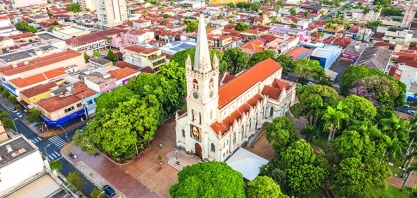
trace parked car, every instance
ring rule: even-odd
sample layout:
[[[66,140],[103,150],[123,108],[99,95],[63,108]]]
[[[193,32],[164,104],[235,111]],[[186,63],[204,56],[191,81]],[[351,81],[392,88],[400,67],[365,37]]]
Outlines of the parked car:
[[[407,104],[406,104],[402,107],[406,108],[410,108],[411,107]]]
[[[22,118],[24,116],[19,112],[15,113],[15,114],[18,118]]]
[[[407,114],[413,115],[413,117],[416,113],[416,111],[414,110],[407,110]]]
[[[316,84],[312,82],[308,82],[307,85],[314,85]]]
[[[19,112],[16,108],[11,108],[10,111],[15,114]]]
[[[112,197],[116,194],[114,189],[108,185],[105,185],[103,188],[104,192],[108,197]]]

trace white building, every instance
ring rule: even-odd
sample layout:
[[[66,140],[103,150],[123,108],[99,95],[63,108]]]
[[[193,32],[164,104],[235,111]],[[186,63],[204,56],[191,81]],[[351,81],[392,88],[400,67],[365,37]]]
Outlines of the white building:
[[[37,5],[46,4],[48,3],[47,0],[33,0],[29,1],[25,0],[15,0],[11,2],[15,2],[13,4],[13,8],[28,7],[26,6]]]
[[[121,23],[127,21],[127,12],[126,1],[124,0],[95,0],[97,14],[99,21],[99,25],[103,26],[106,25],[113,27],[113,26]]]
[[[176,114],[176,139],[177,147],[188,151],[192,151],[206,160],[224,161],[234,153],[234,151],[252,141],[260,134],[257,130],[266,122],[270,122],[273,118],[285,115],[295,98],[295,83],[281,80],[282,66],[270,58],[258,64],[237,76],[227,75],[219,82],[219,61],[215,55],[211,64],[204,20],[203,16],[200,16],[194,65],[192,67],[190,57],[186,60],[187,102],[186,113]]]

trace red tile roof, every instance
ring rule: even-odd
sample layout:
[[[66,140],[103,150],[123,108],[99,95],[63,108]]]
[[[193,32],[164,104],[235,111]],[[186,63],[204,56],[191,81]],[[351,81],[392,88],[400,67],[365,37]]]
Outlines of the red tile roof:
[[[35,75],[25,78],[18,78],[10,80],[11,83],[20,88],[26,87],[36,83],[39,83],[46,80],[57,77],[66,75],[65,68],[60,68],[56,69],[39,74]]]
[[[288,90],[291,88],[291,85],[286,82],[279,79],[275,79],[270,87],[269,85],[268,85],[264,87],[263,91],[262,89],[262,94],[264,95],[268,95],[269,97],[273,99],[278,100],[281,93],[283,89]]]
[[[263,47],[264,43],[263,41],[257,40],[253,40],[248,43],[240,47],[243,49],[255,52],[261,52],[265,49]]]
[[[132,45],[125,47],[125,51],[126,50],[132,51],[138,53],[149,54],[157,51],[160,49],[150,48],[141,47],[139,46]]]
[[[398,67],[392,66],[389,71],[389,74],[387,74],[393,77],[398,80],[400,80],[402,73],[402,71],[397,68]]]
[[[96,92],[87,87],[84,83],[85,82],[80,81],[73,84],[74,89],[71,92],[72,95],[80,99],[84,99],[87,98],[96,94]]]
[[[296,47],[285,55],[288,55],[286,56],[292,57],[293,60],[298,60],[296,59],[304,58],[310,56],[313,51],[313,50],[301,47]]]
[[[281,69],[281,65],[273,60],[271,59],[267,59],[255,65],[251,68],[246,71],[223,86],[219,90],[219,108],[222,108],[228,104],[239,96],[240,96],[247,90],[253,86],[257,83],[264,80],[276,72]]]
[[[346,37],[342,38],[336,38],[333,42],[332,44],[335,45],[337,45],[343,48],[343,49],[347,47],[350,42],[352,41],[350,37]]]
[[[132,69],[128,67],[123,68],[114,70],[108,72],[111,76],[117,80],[123,79],[133,74],[137,73],[137,71]]]
[[[63,108],[71,105],[75,105],[75,103],[78,103],[82,101],[81,99],[73,95],[68,95],[70,96],[60,98],[59,95],[52,97],[41,101],[36,104],[50,113],[53,112],[54,112]]]
[[[44,93],[48,91],[52,88],[57,86],[58,85],[54,82],[49,82],[49,83],[36,86],[25,90],[20,92],[20,94],[28,98]]]
[[[72,38],[68,39],[65,41],[67,45],[69,45],[75,47],[87,44],[88,43],[92,43],[98,41],[103,40],[108,36],[114,35],[127,32],[127,30],[118,28],[111,28],[113,29],[108,29],[85,35],[79,36]]]

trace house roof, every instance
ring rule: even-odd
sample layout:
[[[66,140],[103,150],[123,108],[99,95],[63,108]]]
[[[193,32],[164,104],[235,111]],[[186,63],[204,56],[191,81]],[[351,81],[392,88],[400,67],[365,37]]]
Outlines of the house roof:
[[[72,95],[80,99],[82,99],[87,98],[96,94],[96,92],[91,89],[87,87],[83,81],[80,81],[75,83],[74,82],[73,87],[74,87],[72,91],[71,92]]]
[[[379,47],[387,47],[389,49],[393,50],[395,47],[395,45],[387,42],[376,42],[374,45],[374,46]]]
[[[11,83],[20,88],[26,87],[31,85],[34,84],[39,83],[46,80],[61,76],[66,75],[65,68],[59,68],[57,69],[52,70],[39,74],[35,75],[25,78],[18,78],[10,80]]]
[[[385,71],[385,69],[391,57],[391,52],[390,50],[383,47],[367,47],[357,60],[355,64],[359,65],[363,65],[367,66],[372,69],[377,69],[381,71]]]
[[[281,69],[281,65],[273,60],[269,58],[255,65],[246,71],[230,81],[219,89],[219,108],[222,108],[228,104],[236,98],[242,94],[251,87],[257,83],[262,81],[276,72]]]
[[[301,47],[295,47],[295,48],[291,50],[291,51],[286,54],[286,55],[290,57],[294,60],[296,60],[307,57],[307,56],[312,55],[310,54],[314,51],[313,50]]]
[[[21,95],[23,95],[28,98],[44,93],[48,91],[52,88],[57,86],[58,85],[54,82],[50,82],[45,84],[44,84],[33,87],[20,92]]]
[[[388,75],[389,75],[393,77],[398,80],[400,80],[402,73],[403,72],[396,67],[394,66],[390,68]]]
[[[138,53],[149,54],[157,51],[160,49],[152,48],[148,48],[132,45],[125,47],[125,51],[126,50],[132,51]]]
[[[269,97],[273,99],[278,100],[280,95],[283,89],[288,90],[292,87],[291,86],[289,83],[279,79],[275,79],[272,84],[273,85],[269,85],[265,86],[263,90],[262,89],[262,94],[264,95],[268,95]]]
[[[121,33],[125,33],[128,31],[127,30],[119,28],[110,28],[112,29],[108,29],[92,33],[85,35],[83,35],[68,39],[65,41],[67,45],[69,45],[75,47],[84,45],[88,43],[91,43],[106,39],[106,36],[109,36]]]
[[[49,113],[54,112],[68,106],[78,103],[82,101],[81,99],[73,95],[70,95],[65,97],[61,97],[59,95],[46,99],[42,100],[37,103],[38,106],[42,108]]]
[[[409,56],[399,56],[398,58],[394,59],[397,63],[401,63],[411,67],[417,68],[417,57]]]
[[[333,42],[332,44],[335,45],[337,45],[343,48],[343,49],[347,47],[351,41],[352,41],[350,37],[346,37],[342,38],[336,38]]]
[[[251,51],[258,52],[262,52],[264,50],[263,46],[264,42],[260,40],[253,40],[248,43],[240,47],[243,49],[245,49]]]
[[[128,67],[123,68],[114,70],[108,72],[111,76],[117,80],[123,79],[133,74],[137,73],[137,71]]]

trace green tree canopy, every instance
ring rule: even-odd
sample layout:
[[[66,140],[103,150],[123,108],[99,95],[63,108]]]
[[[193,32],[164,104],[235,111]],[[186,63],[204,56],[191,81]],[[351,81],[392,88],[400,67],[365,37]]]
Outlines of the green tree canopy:
[[[90,198],[104,198],[105,194],[103,193],[103,189],[94,188],[92,192],[90,194]]]
[[[134,95],[132,91],[125,86],[120,86],[110,92],[106,92],[101,94],[96,100],[97,108],[96,107],[97,112],[101,111],[102,109],[111,110],[117,108],[121,102],[124,102],[130,100],[128,99]]]
[[[81,8],[79,4],[75,3],[70,3],[72,4],[67,4],[66,8],[71,11],[75,13],[80,12],[81,12]]]
[[[298,139],[294,123],[291,118],[284,116],[283,117],[279,117],[275,118],[272,122],[268,123],[266,127],[266,139],[267,139],[269,143],[273,142],[273,147],[275,151],[279,153],[282,149],[287,148],[287,146]]]
[[[67,175],[66,180],[66,181],[69,185],[70,183],[70,187],[73,192],[77,192],[81,190],[81,189],[85,184],[84,180],[81,177],[79,173],[80,172],[71,172]]]
[[[198,29],[198,23],[194,21],[193,21],[189,23],[188,24],[186,28],[186,32],[192,32]]]
[[[93,56],[97,57],[101,55],[102,54],[98,51],[96,50],[94,51],[93,52]]]
[[[250,198],[261,198],[259,197],[266,198],[288,198],[288,196],[284,195],[281,191],[280,186],[274,182],[274,180],[269,177],[265,176],[258,176],[253,180],[249,182],[248,181],[247,192],[247,197]]]
[[[62,169],[62,163],[60,161],[56,160],[53,160],[49,162],[49,163],[51,170],[60,171],[58,170]]]
[[[257,2],[254,2],[250,4],[250,9],[254,11],[256,11],[261,7],[261,3]]]
[[[282,72],[285,74],[290,72],[293,71],[293,70],[295,66],[295,61],[290,57],[284,54],[282,54],[275,58],[275,62],[276,61],[283,67]]]
[[[296,9],[294,6],[290,8],[289,11],[291,16],[296,16],[297,12],[296,13]]]
[[[333,177],[330,188],[335,191],[341,196],[352,197],[363,197],[363,189],[367,186],[369,186],[371,181],[368,178],[365,171],[361,171],[364,169],[364,165],[362,164],[360,159],[354,158],[346,158],[341,161],[339,166],[333,175]]]
[[[32,108],[28,110],[28,115],[27,120],[32,123],[36,122],[40,122],[41,121],[40,118],[41,112],[35,108]]]
[[[87,55],[85,51],[84,54],[84,60],[87,62],[90,58],[91,57]]]
[[[178,174],[178,183],[170,187],[169,192],[170,196],[174,198],[181,197],[241,197],[245,197],[245,192],[243,178],[242,174],[234,170],[224,162],[219,162],[213,161],[211,162],[198,163],[191,166],[185,166]]]
[[[316,157],[310,145],[303,139],[298,139],[298,140],[294,142],[286,149],[281,152],[281,159],[283,164],[285,168],[292,167],[300,167],[305,164],[313,164],[315,160]]]
[[[29,32],[36,33],[37,31],[37,29],[31,25],[30,25],[25,21],[21,21],[15,24],[17,30],[21,31],[22,32]]]
[[[294,72],[300,76],[299,82],[304,85],[305,84],[312,78],[318,80],[325,75],[324,70],[321,66],[318,61],[314,60],[310,60],[305,58],[303,58],[296,61],[295,64]]]
[[[235,30],[240,31],[242,31],[250,29],[250,26],[244,23],[240,22],[236,24],[235,29]]]
[[[4,111],[1,111],[0,109],[0,120],[5,128],[9,129],[14,128],[14,124],[12,120],[8,117],[9,115],[9,113]],[[6,92],[8,91],[6,90],[5,90]]]
[[[362,97],[354,95],[349,95],[344,99],[342,103],[343,103],[344,112],[348,114],[350,121],[356,123],[360,121],[364,121],[366,119],[372,121],[373,121],[375,117],[377,114],[377,110],[375,106],[368,100]]]
[[[311,165],[312,164],[305,164],[298,167],[293,166],[285,171],[287,171],[288,181],[288,186],[290,189],[290,191],[298,195],[303,195],[309,193],[314,190],[319,188],[322,187],[322,181],[323,183],[327,174],[326,170],[320,167]]]
[[[170,62],[174,61],[175,62],[179,64],[179,67],[181,67],[185,68],[185,63],[188,56],[190,56],[192,65],[194,65],[195,49],[196,48],[188,48],[190,49],[180,51],[176,53],[171,57]],[[212,63],[214,55],[215,53],[219,61],[221,61],[223,57],[223,53],[217,50],[213,49],[212,49],[208,52],[210,52],[210,58]]]
[[[252,66],[269,58],[274,59],[276,54],[276,52],[271,50],[265,50],[261,52],[254,53],[250,59],[249,64],[247,65]]]
[[[248,65],[250,58],[248,54],[244,52],[239,48],[228,48],[224,53],[223,58],[220,63],[220,68],[219,68],[221,73],[226,72],[228,72],[234,75],[247,68],[248,68]]]
[[[114,65],[116,63],[117,63],[119,59],[117,57],[112,50],[109,50],[107,55],[106,58],[108,60],[112,61]]]

